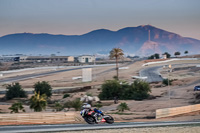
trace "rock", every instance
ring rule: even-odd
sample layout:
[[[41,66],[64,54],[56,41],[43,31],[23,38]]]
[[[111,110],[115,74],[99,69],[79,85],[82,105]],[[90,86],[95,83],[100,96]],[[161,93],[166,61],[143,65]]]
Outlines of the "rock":
[[[84,96],[80,98],[80,101],[85,102],[90,102],[94,101],[99,102],[101,100],[96,96],[93,97],[91,96],[84,95]]]
[[[88,101],[93,101],[94,98],[90,96],[88,96]]]
[[[101,100],[96,96],[92,98],[94,98],[94,101],[99,102]]]

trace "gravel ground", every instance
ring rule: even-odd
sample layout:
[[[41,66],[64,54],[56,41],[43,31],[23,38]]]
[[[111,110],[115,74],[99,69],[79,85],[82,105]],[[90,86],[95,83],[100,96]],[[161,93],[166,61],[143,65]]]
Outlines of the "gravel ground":
[[[200,131],[200,127],[198,126],[179,126],[177,127],[159,127],[143,128],[132,128],[118,129],[114,129],[98,130],[92,130],[76,131],[59,132],[56,133],[103,133],[101,132],[106,133],[104,132],[109,133],[199,133]]]

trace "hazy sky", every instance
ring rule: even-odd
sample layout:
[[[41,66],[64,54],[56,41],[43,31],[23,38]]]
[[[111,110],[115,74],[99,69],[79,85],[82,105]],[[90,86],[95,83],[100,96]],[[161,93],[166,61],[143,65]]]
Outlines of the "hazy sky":
[[[63,34],[68,35],[78,35],[86,33],[96,29],[100,29],[103,28],[113,30],[118,30],[125,27],[135,27],[141,25],[150,24],[156,27],[169,31],[174,32],[183,36],[197,38],[195,39],[200,39],[200,0],[0,0],[0,36],[8,34],[25,32],[38,33]]]

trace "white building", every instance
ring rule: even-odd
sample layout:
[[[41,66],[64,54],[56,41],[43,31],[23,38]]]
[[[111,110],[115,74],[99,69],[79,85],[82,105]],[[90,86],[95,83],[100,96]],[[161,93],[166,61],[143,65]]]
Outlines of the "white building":
[[[78,61],[81,63],[90,63],[95,61],[95,56],[91,55],[83,55],[78,57]]]
[[[165,59],[167,59],[167,54],[162,54],[162,58]]]
[[[44,57],[46,56],[22,56],[21,58],[20,56],[20,61],[23,62],[44,62],[42,61],[49,62],[74,62],[74,57],[72,56],[51,56],[53,57],[49,56]]]

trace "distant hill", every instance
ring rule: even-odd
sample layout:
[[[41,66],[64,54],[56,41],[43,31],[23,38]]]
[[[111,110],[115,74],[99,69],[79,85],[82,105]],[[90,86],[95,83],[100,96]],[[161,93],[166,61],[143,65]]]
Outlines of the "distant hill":
[[[95,53],[103,54],[108,54],[111,49],[115,47],[119,47],[123,49],[126,54],[147,55],[149,55],[155,52],[160,53],[168,52],[173,55],[175,51],[179,51],[183,54],[185,50],[189,51],[189,54],[193,54],[200,53],[200,40],[195,39],[191,38],[183,37],[177,34],[160,29],[150,25],[145,25],[143,26],[133,27],[129,27],[121,29],[117,31],[112,31],[105,29],[101,29],[92,31],[88,33],[81,35],[55,35],[43,33],[42,34],[22,33],[13,34],[7,35],[0,37],[0,54],[28,54],[26,55],[34,54],[32,55],[41,54],[55,54],[59,53],[65,55],[97,54]],[[147,38],[150,30],[150,40]]]

